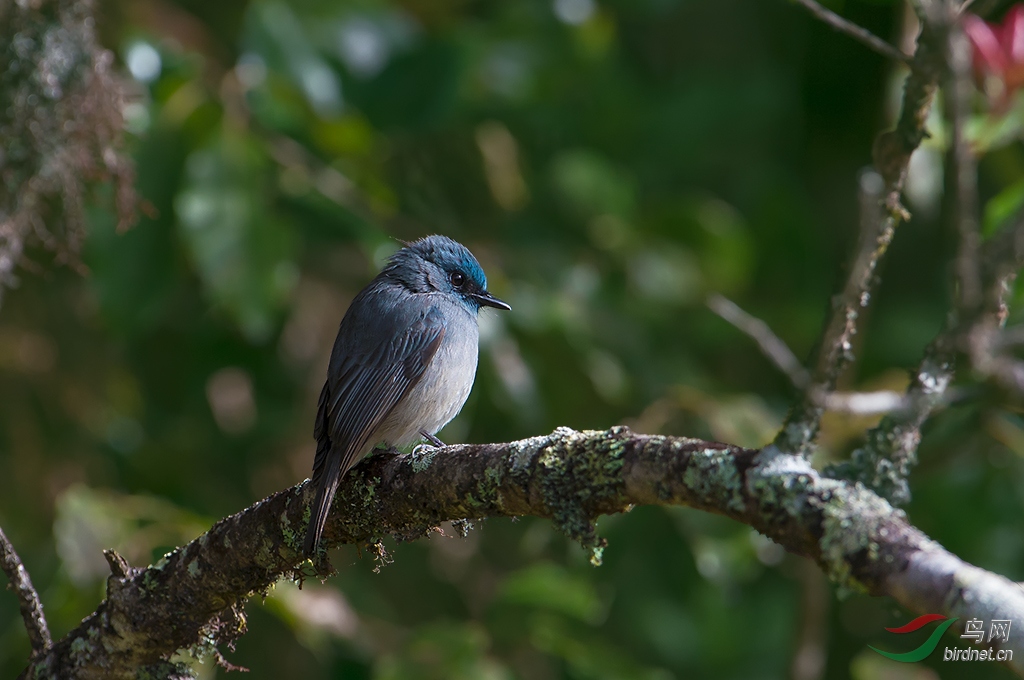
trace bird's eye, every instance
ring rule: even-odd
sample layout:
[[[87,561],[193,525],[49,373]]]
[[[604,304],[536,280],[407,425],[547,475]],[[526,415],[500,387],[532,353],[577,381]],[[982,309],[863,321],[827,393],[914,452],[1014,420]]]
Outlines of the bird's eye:
[[[452,285],[457,288],[462,286],[464,282],[464,277],[462,273],[458,272],[450,272],[449,279]]]

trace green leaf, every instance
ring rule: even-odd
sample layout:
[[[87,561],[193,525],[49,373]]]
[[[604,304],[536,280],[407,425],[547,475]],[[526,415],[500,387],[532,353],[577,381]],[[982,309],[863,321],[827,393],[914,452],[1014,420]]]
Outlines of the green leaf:
[[[603,616],[604,608],[592,584],[583,578],[571,574],[562,566],[544,561],[514,573],[501,586],[498,597],[499,602],[522,605],[534,608],[558,613],[591,624],[598,622]]]
[[[195,265],[196,271],[212,301],[229,315],[251,342],[266,341],[275,325],[277,315],[297,280],[297,271],[291,256],[295,246],[293,233],[272,214],[266,190],[267,163],[260,148],[245,137],[225,133],[213,145],[195,152],[188,158],[184,188],[174,202],[182,237]]]
[[[555,189],[571,210],[581,217],[586,218],[607,214],[626,219],[633,213],[635,205],[634,189],[631,180],[599,154],[588,150],[575,150],[561,153],[554,161],[551,168],[551,178]]]
[[[395,654],[386,655],[377,665],[374,677],[379,680],[511,680],[512,676],[509,670],[486,654],[491,641],[486,632],[474,623],[452,623],[428,624],[417,628],[409,641]]]
[[[1010,185],[988,201],[984,208],[983,235],[987,237],[995,233],[1002,224],[1024,206],[1024,178]]]

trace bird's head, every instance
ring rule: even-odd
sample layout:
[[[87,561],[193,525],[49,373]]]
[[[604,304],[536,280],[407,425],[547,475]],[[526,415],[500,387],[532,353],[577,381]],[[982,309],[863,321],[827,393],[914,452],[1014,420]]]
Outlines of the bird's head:
[[[511,306],[488,293],[486,276],[475,256],[463,245],[446,236],[432,235],[407,244],[391,258],[385,272],[399,279],[411,289],[420,292],[436,291],[454,295],[474,310],[486,306],[509,311]]]

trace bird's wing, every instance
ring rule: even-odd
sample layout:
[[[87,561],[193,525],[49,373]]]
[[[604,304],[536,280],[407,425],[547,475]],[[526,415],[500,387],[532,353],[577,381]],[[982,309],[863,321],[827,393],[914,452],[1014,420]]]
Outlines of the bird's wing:
[[[317,442],[312,478],[315,486],[322,477],[328,456],[331,443],[327,433],[327,414],[329,405],[331,401],[330,381],[328,378],[323,387],[318,402],[318,408],[314,426],[314,438]]]
[[[340,472],[341,476],[352,466],[374,432],[404,395],[418,382],[443,340],[445,329],[443,315],[437,307],[431,306],[425,310],[421,303],[400,305],[388,316],[391,340],[382,343],[371,351],[364,353],[347,352],[345,347],[336,347],[336,351],[346,352],[331,372],[321,408],[324,412],[323,424],[318,421],[317,429],[323,427],[331,442],[331,447],[341,455]],[[376,323],[371,322],[367,332],[376,332]],[[321,460],[315,460],[314,469],[322,465]]]
[[[441,344],[445,333],[444,316],[436,306],[424,304],[423,298],[411,297],[391,306],[360,304],[357,296],[341,325],[332,354],[327,380],[320,397],[314,431],[317,442],[312,481],[317,491],[313,504],[305,544],[306,555],[312,555],[324,528],[329,508],[341,478],[365,451],[370,438],[399,401],[419,380]],[[382,342],[374,343],[373,338],[382,338]]]

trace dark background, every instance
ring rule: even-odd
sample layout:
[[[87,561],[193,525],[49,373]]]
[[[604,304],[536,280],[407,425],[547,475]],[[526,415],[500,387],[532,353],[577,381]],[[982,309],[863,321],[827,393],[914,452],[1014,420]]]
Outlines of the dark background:
[[[440,435],[448,442],[501,441],[549,432],[555,427],[600,428],[623,422],[642,432],[697,436],[757,447],[771,440],[795,392],[748,338],[706,310],[705,296],[719,291],[766,321],[802,357],[809,355],[856,235],[858,174],[869,164],[872,139],[894,119],[903,71],[783,0],[327,1],[284,2],[108,0],[100,4],[100,37],[134,78],[126,111],[145,215],[128,233],[117,233],[110,195],[96,194],[81,267],[57,266],[38,248],[0,312],[0,522],[27,562],[57,637],[76,625],[103,597],[106,547],[142,566],[205,530],[211,523],[307,476],[313,459],[312,421],[331,343],[345,306],[403,239],[444,232],[473,249],[511,314],[483,313],[481,363],[474,391],[461,415]],[[902,678],[1008,678],[996,664],[941,662],[941,648],[923,665],[889,663],[866,646],[906,652],[931,632],[897,637],[882,630],[913,618],[888,600],[834,591],[815,568],[732,521],[685,509],[639,508],[598,523],[609,544],[601,567],[544,521],[487,520],[461,540],[452,529],[408,545],[386,541],[392,563],[350,547],[334,553],[339,576],[299,589],[286,582],[248,604],[250,630],[226,656],[258,678]],[[911,483],[910,520],[964,560],[1024,581],[1024,423],[1020,409],[984,390],[930,422]],[[907,200],[915,218],[899,229],[846,389],[900,388],[946,314],[954,239],[943,212],[943,124],[934,121],[934,136],[917,155]],[[1000,136],[981,148],[981,197],[1020,198],[1024,180],[1019,109],[1011,109]],[[829,6],[899,45],[913,34],[903,2],[847,0]],[[0,677],[15,677],[30,650],[13,595],[0,595]],[[849,454],[870,420],[830,414],[823,430],[820,463]],[[206,659],[200,677],[227,676]],[[979,97],[977,124],[989,122]]]

